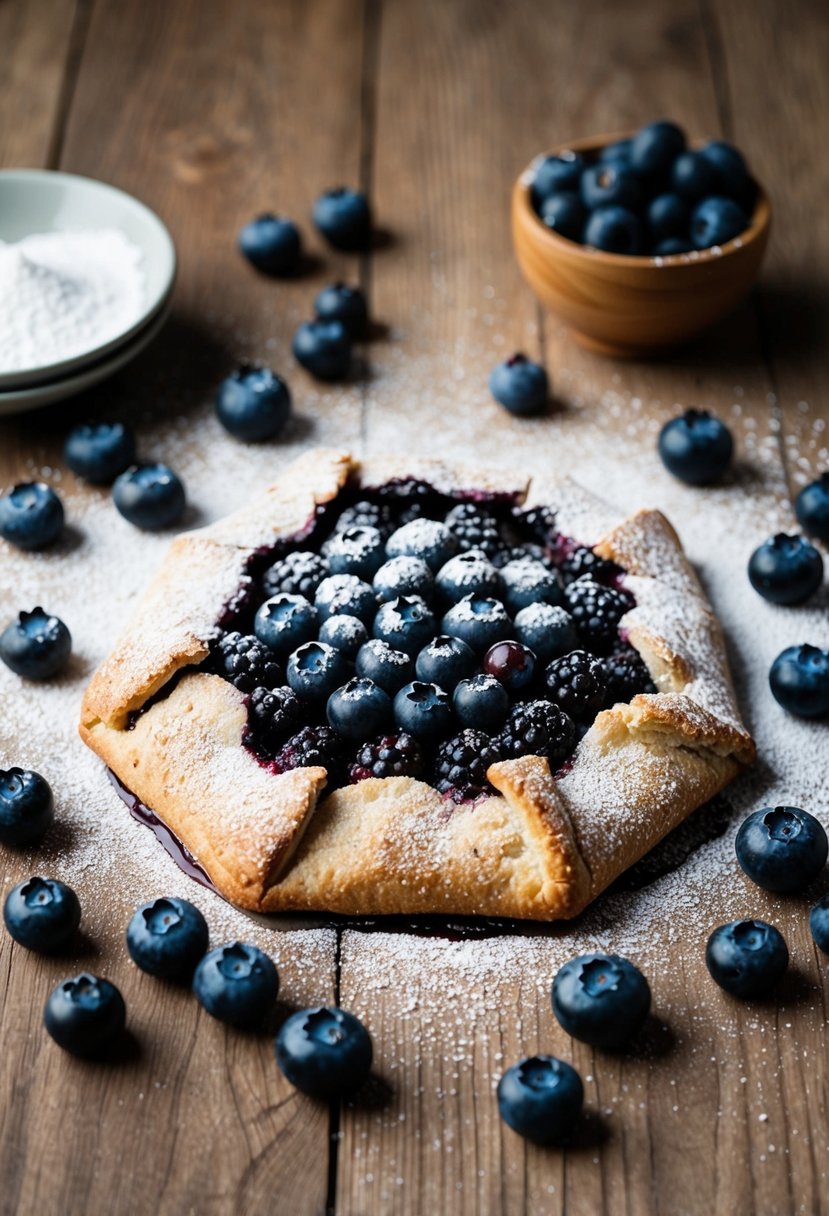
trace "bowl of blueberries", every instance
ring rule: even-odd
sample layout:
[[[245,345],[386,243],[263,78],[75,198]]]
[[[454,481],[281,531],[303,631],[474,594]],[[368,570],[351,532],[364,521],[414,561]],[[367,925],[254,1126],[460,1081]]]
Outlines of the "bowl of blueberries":
[[[564,321],[582,344],[604,353],[634,357],[682,344],[730,312],[749,289],[758,271],[768,241],[771,213],[768,198],[751,174],[740,151],[724,141],[689,143],[681,127],[664,120],[646,125],[630,136],[599,135],[564,145],[536,158],[517,180],[512,197],[512,231],[517,260],[527,282],[544,307]]]

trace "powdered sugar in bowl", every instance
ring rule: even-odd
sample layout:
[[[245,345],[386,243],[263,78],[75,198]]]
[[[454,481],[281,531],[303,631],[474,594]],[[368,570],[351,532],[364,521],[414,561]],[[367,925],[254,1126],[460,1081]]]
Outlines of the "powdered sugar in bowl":
[[[109,185],[69,174],[34,170],[0,170],[0,405],[18,398],[21,409],[41,391],[51,400],[70,394],[76,381],[103,377],[114,363],[121,367],[133,348],[136,355],[158,329],[168,308],[175,279],[176,257],[171,235],[157,216],[137,199]]]

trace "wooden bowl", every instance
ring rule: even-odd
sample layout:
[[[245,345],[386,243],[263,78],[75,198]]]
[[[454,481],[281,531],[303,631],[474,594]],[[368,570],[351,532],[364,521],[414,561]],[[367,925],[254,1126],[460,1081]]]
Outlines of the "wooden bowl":
[[[634,357],[681,344],[729,313],[746,293],[757,275],[767,243],[771,219],[770,202],[761,187],[749,229],[718,249],[660,258],[611,254],[574,243],[546,227],[533,208],[530,193],[532,165],[517,179],[512,196],[512,232],[516,257],[524,277],[542,305],[565,322],[581,344],[610,355]],[[569,150],[587,153],[595,152],[625,135],[601,135],[555,147],[551,156]]]

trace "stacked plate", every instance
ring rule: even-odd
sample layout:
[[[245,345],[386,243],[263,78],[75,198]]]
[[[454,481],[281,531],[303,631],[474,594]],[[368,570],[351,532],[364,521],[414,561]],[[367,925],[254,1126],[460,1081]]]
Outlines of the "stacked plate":
[[[122,233],[139,252],[143,299],[128,321],[104,341],[58,361],[0,371],[0,416],[35,408],[78,394],[118,371],[143,350],[158,334],[169,313],[176,272],[176,256],[172,238],[163,223],[150,209],[131,196],[111,186],[87,178],[56,172],[32,170],[0,170],[0,242],[15,243],[33,234],[111,230]]]

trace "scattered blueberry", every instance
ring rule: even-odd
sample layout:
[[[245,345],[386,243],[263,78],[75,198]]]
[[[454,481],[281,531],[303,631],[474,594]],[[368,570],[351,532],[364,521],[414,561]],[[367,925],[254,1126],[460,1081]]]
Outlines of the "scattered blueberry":
[[[216,411],[221,423],[231,435],[246,442],[259,442],[272,438],[282,430],[291,413],[291,395],[285,382],[269,368],[243,364],[219,385],[216,400]]]
[[[813,535],[824,541],[829,543],[829,472],[823,472],[816,480],[810,483],[799,492],[795,502],[795,508],[797,519],[808,534]]]
[[[368,311],[365,296],[359,288],[347,286],[339,281],[322,289],[316,297],[314,303],[315,317],[320,320],[341,322],[348,332],[353,341],[365,335],[368,325]]]
[[[48,680],[59,674],[68,661],[71,651],[71,635],[65,624],[57,617],[47,613],[40,607],[35,607],[31,612],[21,611],[0,635],[0,659],[15,673],[25,679],[34,680]]]
[[[328,700],[326,711],[329,725],[346,739],[359,740],[381,734],[392,722],[392,703],[389,695],[369,678],[357,676],[333,692]]]
[[[644,253],[645,247],[642,225],[638,217],[629,209],[617,205],[597,207],[592,213],[584,230],[584,244],[603,251],[617,254],[638,255]]]
[[[778,806],[763,808],[749,815],[740,826],[735,843],[736,857],[742,869],[754,883],[768,891],[787,894],[799,891],[809,884],[824,868],[829,850],[826,833],[820,822],[808,812],[799,808]]]
[[[477,658],[469,646],[458,638],[448,635],[437,635],[418,653],[415,666],[418,679],[428,683],[435,683],[448,692],[452,692],[461,680],[471,676],[477,667]]]
[[[424,600],[416,596],[400,596],[395,599],[382,603],[374,619],[373,632],[375,637],[388,643],[391,647],[403,651],[413,657],[436,634],[436,624],[434,616]]]
[[[509,412],[517,416],[531,416],[539,414],[544,408],[548,400],[549,388],[547,373],[543,366],[529,359],[524,354],[518,353],[494,367],[489,379],[489,387],[493,398]]]
[[[194,993],[199,1002],[210,1015],[231,1025],[250,1026],[260,1022],[272,1008],[276,1000],[279,984],[277,970],[269,957],[253,945],[236,942],[212,950],[206,954],[197,965],[192,984]]]
[[[315,201],[312,213],[314,223],[325,238],[336,248],[349,251],[366,249],[370,245],[372,230],[372,217],[370,205],[364,194],[346,187],[339,187],[325,192]]]
[[[457,539],[446,525],[437,521],[423,518],[415,518],[392,533],[387,543],[387,557],[392,558],[398,556],[414,556],[424,561],[433,572],[437,572],[458,550],[459,546]]]
[[[275,1041],[276,1060],[285,1077],[300,1091],[313,1098],[330,1099],[353,1092],[367,1079],[372,1063],[372,1044],[367,1029],[355,1016],[340,1008],[319,1007],[299,1011],[288,1018],[281,1027]]]
[[[127,949],[133,961],[143,972],[166,979],[189,980],[197,964],[207,951],[209,942],[208,926],[203,915],[192,903],[180,898],[170,897],[156,899],[137,908],[130,921],[126,933]]]
[[[675,160],[684,152],[686,144],[684,132],[675,124],[666,120],[660,120],[648,124],[640,129],[630,141],[630,157],[632,168],[642,175],[652,175],[664,174]]]
[[[539,1055],[527,1058],[507,1070],[498,1081],[497,1098],[501,1118],[516,1132],[523,1137],[543,1146],[559,1143],[570,1136],[583,1107],[583,1086],[578,1073],[567,1063],[549,1055]]]
[[[303,700],[318,705],[324,705],[333,691],[347,681],[351,673],[350,667],[344,656],[332,646],[319,641],[310,641],[299,647],[289,658],[286,670],[287,685]]]
[[[345,379],[350,369],[352,352],[350,337],[344,325],[339,321],[313,320],[302,324],[296,331],[293,339],[292,350],[295,358],[306,370],[319,380],[334,381]]]
[[[61,500],[51,487],[42,482],[20,483],[0,498],[0,537],[22,549],[31,550],[41,549],[51,544],[61,535],[64,525],[64,511]]]
[[[123,1032],[126,1019],[126,1008],[120,992],[113,984],[104,978],[81,972],[77,977],[63,981],[50,994],[44,1009],[44,1022],[47,1032],[60,1047],[72,1054],[84,1057],[102,1055]]]
[[[728,993],[739,998],[748,999],[765,996],[776,986],[788,966],[789,954],[784,938],[775,927],[760,920],[733,921],[716,929],[709,937],[706,949],[706,965],[714,981]]]
[[[654,242],[660,242],[670,238],[681,238],[686,234],[690,216],[687,204],[678,194],[665,193],[656,196],[647,204],[646,215],[649,231]]]
[[[558,971],[552,986],[552,1004],[555,1015],[564,1029],[576,1039],[604,1049],[618,1048],[630,1040],[642,1027],[650,1009],[651,995],[647,981],[640,971],[627,959],[614,955],[591,953],[572,959]]]
[[[501,682],[492,675],[478,674],[458,682],[453,695],[453,709],[462,726],[488,731],[496,731],[501,728],[509,711],[510,703],[509,695]]]
[[[385,601],[404,595],[417,595],[427,600],[431,595],[434,587],[434,577],[430,568],[421,558],[409,555],[401,555],[387,560],[376,573],[373,580],[373,588],[379,599]]]
[[[823,581],[823,561],[819,550],[799,536],[779,533],[765,542],[755,550],[750,559],[748,568],[749,578],[753,588],[764,598],[779,605],[796,605],[804,602],[817,591]]]
[[[705,410],[690,409],[663,425],[658,442],[659,454],[666,469],[677,478],[691,485],[706,485],[716,481],[722,476],[730,464],[733,452],[733,438],[725,424]]]
[[[356,674],[369,678],[392,697],[405,685],[410,682],[414,675],[414,664],[410,655],[391,646],[388,642],[378,639],[370,639],[360,649],[356,658]]]
[[[368,582],[372,580],[385,561],[385,542],[379,530],[374,526],[365,525],[346,528],[335,532],[325,544],[325,554],[332,574],[352,574]]]
[[[599,162],[586,169],[581,179],[581,198],[586,208],[591,212],[599,208],[619,207],[631,212],[637,212],[644,202],[641,179],[637,173],[617,162]]]
[[[546,663],[578,648],[579,636],[572,617],[563,607],[546,603],[534,603],[516,613],[514,624],[515,638],[534,651],[539,662]]]
[[[372,621],[377,608],[377,599],[370,585],[355,575],[347,574],[337,574],[326,577],[319,583],[315,595],[315,606],[322,621],[333,615],[343,614],[357,617],[367,624]]]
[[[508,691],[513,694],[523,691],[530,685],[535,675],[536,657],[532,650],[517,641],[505,640],[495,643],[485,654],[483,661],[484,672],[499,680]]]
[[[121,422],[105,422],[90,424],[80,424],[71,430],[65,442],[64,454],[67,465],[76,475],[94,484],[108,484],[134,463],[136,454],[135,439],[132,431]]]
[[[823,651],[809,644],[789,646],[775,659],[770,671],[769,680],[772,693],[780,705],[789,712],[795,715],[808,718],[819,717],[829,714],[829,651]]]
[[[483,653],[497,642],[509,637],[511,629],[511,622],[501,601],[491,597],[486,597],[469,594],[451,607],[444,616],[441,627],[442,632],[456,636],[465,642],[477,653]]]
[[[811,909],[809,920],[810,928],[814,941],[821,951],[829,955],[829,894],[822,897]]]
[[[692,203],[715,194],[718,186],[717,174],[710,162],[699,151],[688,151],[677,158],[672,167],[670,181],[671,191]]]
[[[316,636],[318,617],[317,609],[302,596],[281,593],[265,601],[257,611],[254,623],[254,635],[276,655],[284,659],[293,651]]]
[[[270,213],[265,213],[246,224],[239,232],[238,245],[241,252],[256,269],[275,276],[289,276],[295,274],[300,264],[302,250],[300,233],[297,227],[290,219]]]
[[[70,887],[56,880],[33,877],[15,886],[9,893],[4,904],[4,921],[9,934],[16,942],[30,950],[41,952],[59,951],[68,943],[78,929],[81,917],[81,908],[77,895]]]
[[[747,228],[748,220],[741,208],[733,200],[722,197],[710,197],[702,200],[695,208],[691,219],[690,236],[695,248],[699,250],[722,246],[732,240]]]
[[[402,688],[396,695],[394,701],[395,720],[401,729],[422,740],[435,741],[446,735],[451,727],[452,711],[449,695],[435,684],[416,680]]]
[[[130,523],[143,530],[153,531],[168,528],[179,522],[185,510],[186,498],[183,485],[171,468],[160,463],[133,466],[120,475],[114,483],[112,492],[114,504],[121,515]]]
[[[12,766],[9,770],[0,770],[0,843],[18,847],[39,844],[53,821],[54,815],[54,805],[52,791],[46,780],[38,773]]]
[[[362,647],[368,640],[368,631],[364,623],[356,617],[345,614],[339,614],[328,617],[319,628],[318,640],[332,646],[343,654],[348,660],[354,660]]]
[[[586,218],[586,212],[578,194],[574,192],[561,192],[552,195],[543,200],[539,208],[539,215],[545,225],[563,237],[572,241],[580,242]]]
[[[567,150],[557,155],[546,156],[535,165],[531,193],[534,204],[538,209],[547,198],[562,191],[578,191],[581,175],[586,163],[581,154]]]
[[[493,566],[482,550],[469,549],[454,556],[440,568],[435,579],[436,588],[444,602],[448,604],[456,603],[468,595],[500,597],[503,591],[502,576]]]

